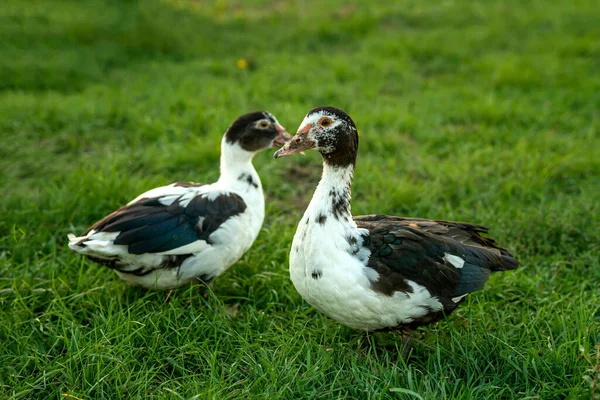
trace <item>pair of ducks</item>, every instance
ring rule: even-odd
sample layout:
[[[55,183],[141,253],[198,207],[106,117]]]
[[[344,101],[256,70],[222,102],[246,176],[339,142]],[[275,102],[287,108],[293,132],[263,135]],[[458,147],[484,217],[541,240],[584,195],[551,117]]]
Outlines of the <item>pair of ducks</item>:
[[[219,181],[209,185],[181,182],[150,190],[96,223],[79,238],[69,234],[69,248],[114,270],[126,282],[150,288],[169,289],[197,280],[210,282],[237,261],[253,245],[264,220],[264,197],[260,179],[252,164],[252,158],[259,150],[284,145],[273,154],[276,158],[308,150],[317,150],[323,157],[323,173],[312,199],[299,224],[290,251],[290,278],[301,296],[317,309],[343,324],[364,331],[413,328],[434,322],[453,311],[469,293],[482,289],[492,272],[515,269],[518,263],[507,250],[498,247],[492,239],[481,236],[488,228],[467,223],[376,215],[353,217],[350,210],[350,193],[358,147],[358,132],[348,113],[332,107],[320,107],[309,111],[292,139],[273,115],[265,111],[249,113],[238,118],[227,130],[222,140]]]

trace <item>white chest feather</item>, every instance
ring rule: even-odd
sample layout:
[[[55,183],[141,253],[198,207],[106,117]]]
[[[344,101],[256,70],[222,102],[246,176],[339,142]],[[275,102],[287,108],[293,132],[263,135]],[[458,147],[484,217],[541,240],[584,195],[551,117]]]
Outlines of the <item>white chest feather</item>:
[[[367,231],[357,228],[351,217],[349,203],[349,181],[351,177],[351,171],[329,171],[325,170],[321,181],[310,204],[298,226],[292,245],[290,256],[290,277],[297,290],[305,300],[322,312],[341,323],[356,329],[367,330],[374,330],[392,327],[402,324],[409,323],[433,310],[442,310],[442,304],[428,292],[426,288],[411,281],[406,282],[413,288],[412,293],[396,292],[391,296],[372,290],[372,283],[380,278],[375,270],[367,266],[370,251],[363,246],[363,235],[368,235]],[[341,194],[346,195],[347,205],[339,203]]]

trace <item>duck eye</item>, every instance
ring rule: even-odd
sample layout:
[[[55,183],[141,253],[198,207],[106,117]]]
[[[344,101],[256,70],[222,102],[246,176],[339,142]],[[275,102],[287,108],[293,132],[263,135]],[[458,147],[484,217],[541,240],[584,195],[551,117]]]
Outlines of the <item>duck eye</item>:
[[[262,120],[258,122],[258,127],[262,129],[265,129],[269,127],[270,125],[270,123],[269,122],[265,120]]]
[[[333,121],[331,118],[327,117],[323,117],[320,121],[320,125],[324,127],[330,126]]]

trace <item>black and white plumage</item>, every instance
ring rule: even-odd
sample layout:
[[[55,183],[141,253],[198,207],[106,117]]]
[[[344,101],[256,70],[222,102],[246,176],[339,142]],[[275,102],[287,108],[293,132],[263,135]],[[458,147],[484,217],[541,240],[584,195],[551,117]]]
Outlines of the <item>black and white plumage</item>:
[[[171,289],[196,280],[209,282],[235,263],[251,246],[258,234],[264,219],[264,196],[260,179],[252,164],[252,158],[258,151],[282,144],[289,139],[289,135],[273,115],[263,110],[241,116],[229,127],[222,140],[221,146],[220,177],[216,183],[205,185],[187,182],[178,182],[145,192],[129,203],[97,222],[80,237],[69,235],[69,248],[95,261],[115,270],[122,279],[131,284],[157,289]]]
[[[331,107],[319,107],[308,112],[295,137],[275,153],[275,158],[313,148],[321,153],[324,167],[321,180],[295,234],[290,255],[290,274],[292,282],[303,298],[316,308],[341,323],[353,328],[368,331],[412,328],[436,321],[452,312],[469,293],[483,288],[491,272],[515,269],[518,263],[506,250],[498,247],[492,239],[481,236],[488,228],[473,224],[379,215],[352,217],[350,209],[350,193],[358,146],[357,130],[351,118],[344,111]]]

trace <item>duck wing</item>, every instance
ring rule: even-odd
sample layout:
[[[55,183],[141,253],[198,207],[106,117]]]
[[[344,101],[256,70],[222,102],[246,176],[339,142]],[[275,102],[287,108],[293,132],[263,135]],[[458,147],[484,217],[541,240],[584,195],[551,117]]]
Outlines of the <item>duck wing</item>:
[[[118,233],[113,241],[113,245],[126,245],[130,254],[161,253],[178,254],[177,250],[195,242],[204,242],[210,244],[210,235],[230,218],[243,212],[247,206],[241,197],[237,194],[224,192],[216,194],[210,192],[192,195],[181,195],[167,202],[163,201],[166,196],[150,198],[143,198],[120,208],[93,225],[86,234],[92,233],[89,238],[99,233]],[[184,253],[192,253],[193,249],[188,247]]]
[[[368,231],[364,236],[364,244],[371,252],[367,266],[377,271],[379,279],[372,284],[374,290],[390,295],[398,291],[411,292],[412,288],[406,281],[411,281],[425,287],[434,296],[438,297],[443,305],[446,313],[451,312],[466,294],[482,289],[492,272],[515,269],[519,262],[505,249],[497,246],[494,240],[481,236],[489,231],[486,227],[468,223],[377,215],[353,217],[357,226]]]
[[[178,182],[171,185],[150,190],[102,219],[93,225],[80,237],[70,236],[69,248],[84,254],[103,258],[108,257],[149,254],[158,253],[172,255],[192,254],[201,251],[211,244],[210,236],[227,220],[245,211],[247,206],[241,197],[235,193],[225,191],[211,190],[210,186],[186,182]]]

